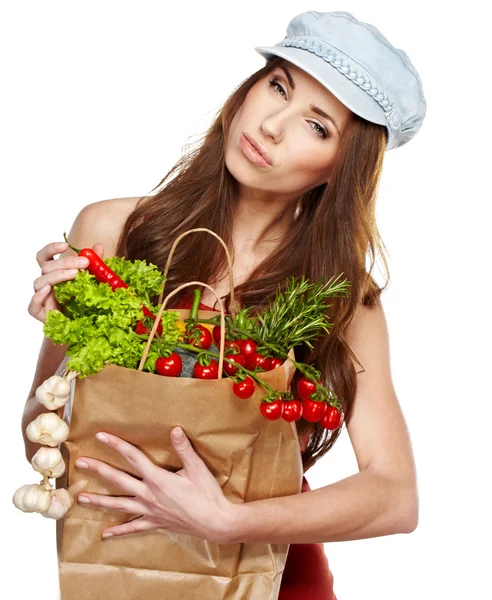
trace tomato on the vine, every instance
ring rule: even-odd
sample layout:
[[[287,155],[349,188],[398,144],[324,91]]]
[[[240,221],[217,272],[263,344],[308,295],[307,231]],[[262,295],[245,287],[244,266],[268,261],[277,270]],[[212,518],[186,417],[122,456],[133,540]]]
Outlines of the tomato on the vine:
[[[302,400],[303,399],[308,398],[316,389],[316,384],[310,380],[305,377],[301,377],[298,382],[297,387],[298,393]],[[318,380],[318,383],[321,384],[321,380]]]
[[[234,354],[240,354],[241,352],[240,344],[238,344],[238,340],[225,340],[224,347],[225,350],[229,349],[228,348],[232,349]]]
[[[150,334],[152,328],[154,324],[155,317],[145,316],[140,320],[136,323],[134,330],[138,335],[146,334]],[[160,322],[155,333],[159,336],[162,336],[163,330],[162,324]]]
[[[284,401],[283,406],[282,418],[286,421],[291,422],[295,421],[301,418],[303,409],[303,407],[300,401],[296,399]]]
[[[253,371],[256,367],[260,367],[263,369],[268,370],[269,363],[271,364],[270,358],[264,356],[258,353],[254,352],[246,356],[245,366],[248,370]]]
[[[155,365],[156,372],[160,375],[172,377],[177,377],[181,373],[182,367],[182,357],[178,353],[174,352],[170,356],[166,357],[161,357],[157,358]]]
[[[256,352],[257,344],[253,340],[249,339],[244,339],[246,340],[239,340],[241,344],[240,346],[241,352],[245,357]]]
[[[262,401],[260,404],[260,410],[262,414],[266,419],[271,420],[275,420],[279,419],[282,415],[284,406],[284,402],[279,398],[271,402]]]
[[[335,430],[339,428],[343,421],[343,413],[339,412],[337,408],[333,406],[328,406],[324,415],[321,420],[321,425],[326,429],[331,430]]]
[[[221,326],[219,325],[215,325],[212,332],[213,338],[215,342],[218,345],[220,343],[221,333]]]
[[[239,354],[229,354],[224,357],[233,362],[241,366],[245,366],[245,359],[243,355]],[[227,375],[231,376],[235,375],[238,369],[233,365],[224,360],[223,365],[223,369],[227,374]]]
[[[218,379],[218,363],[213,359],[211,359],[210,364],[202,366],[199,362],[195,362],[193,374],[195,378],[202,379]]]
[[[318,422],[323,416],[325,412],[327,405],[325,401],[318,401],[308,398],[304,398],[302,402],[303,412],[302,416],[309,422]]]
[[[275,369],[282,365],[284,361],[282,359],[274,357],[275,358],[271,358],[271,370]]]
[[[232,388],[233,393],[239,398],[244,399],[250,398],[253,394],[255,390],[256,385],[254,380],[248,375],[245,379],[238,382],[234,382]]]
[[[199,324],[195,324],[190,328],[186,332],[185,343],[191,344],[197,348],[202,349],[206,349],[210,347],[212,343],[212,335],[209,329],[204,326]],[[199,332],[199,336],[198,341],[194,341],[195,330]]]

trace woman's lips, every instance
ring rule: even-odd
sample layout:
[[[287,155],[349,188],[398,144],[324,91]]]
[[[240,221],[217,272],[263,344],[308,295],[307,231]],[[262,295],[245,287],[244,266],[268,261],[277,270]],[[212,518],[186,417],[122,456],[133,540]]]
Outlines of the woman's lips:
[[[241,134],[240,141],[240,145],[241,149],[245,155],[250,161],[259,166],[266,167],[271,166],[256,149],[247,139],[243,134]]]

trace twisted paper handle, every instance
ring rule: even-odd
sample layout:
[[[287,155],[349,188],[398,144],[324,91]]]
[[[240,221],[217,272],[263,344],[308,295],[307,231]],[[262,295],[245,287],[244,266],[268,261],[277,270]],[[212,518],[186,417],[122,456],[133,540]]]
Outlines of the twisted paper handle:
[[[183,238],[191,233],[203,231],[209,233],[218,239],[222,245],[226,253],[228,265],[228,269],[230,292],[230,310],[233,319],[241,307],[236,303],[234,293],[234,285],[232,264],[232,260],[227,246],[220,236],[211,230],[206,228],[196,228],[187,231],[177,237],[173,244],[167,260],[164,272],[164,279],[162,289],[158,301],[159,305],[162,301],[167,277],[171,262],[176,248],[178,244]],[[220,297],[219,299],[219,304],[221,304]]]

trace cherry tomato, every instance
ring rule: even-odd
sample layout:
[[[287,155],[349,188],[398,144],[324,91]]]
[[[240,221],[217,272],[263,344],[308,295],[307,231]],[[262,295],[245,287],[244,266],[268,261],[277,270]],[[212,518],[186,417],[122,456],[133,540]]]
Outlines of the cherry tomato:
[[[155,321],[155,317],[146,316],[142,319],[138,321],[134,329],[135,333],[140,335],[150,333],[153,326],[153,321]],[[162,325],[160,322],[155,333],[159,336],[162,336],[163,330]]]
[[[232,340],[238,347],[241,354],[242,354],[242,345],[244,340],[243,340],[239,338],[237,339]]]
[[[276,399],[275,401],[271,402],[266,402],[262,401],[260,404],[260,410],[262,414],[266,419],[271,420],[275,420],[279,419],[282,415],[284,406],[284,402],[280,399]]]
[[[337,408],[332,406],[328,406],[325,413],[320,422],[322,426],[326,429],[331,430],[335,430],[339,428],[343,421],[343,413],[340,413]]]
[[[192,328],[188,330],[185,339],[185,343],[191,344],[197,348],[202,349],[206,349],[210,347],[212,343],[212,335],[209,329],[202,325],[196,323]],[[194,330],[198,330],[200,333],[199,337],[199,341],[194,342]]]
[[[271,358],[271,370],[277,368],[282,365],[284,361],[282,359],[273,357],[275,358]]]
[[[303,406],[299,400],[293,399],[295,400],[285,401],[283,403],[283,407],[282,418],[286,421],[290,422],[295,421],[301,418],[302,414]]]
[[[160,375],[172,377],[177,377],[181,373],[182,367],[182,357],[174,351],[169,357],[161,357],[157,358],[155,366],[156,372]]]
[[[229,347],[230,348],[234,351],[234,354],[238,354],[241,352],[240,345],[239,343],[238,345],[238,340],[225,340],[224,348],[226,351]]]
[[[229,354],[225,357],[229,360],[239,365],[245,366],[245,359],[243,355],[239,354]],[[233,365],[229,363],[224,360],[223,365],[223,369],[229,376],[235,375],[238,369]]]
[[[251,354],[256,352],[257,344],[253,340],[247,339],[245,340],[241,340],[241,353],[246,357]]]
[[[220,342],[221,333],[221,329],[220,325],[215,325],[213,328],[213,333],[212,331],[213,338],[216,344],[218,345]]]
[[[245,367],[249,370],[253,371],[257,367],[261,367],[262,369],[269,370],[269,365],[271,365],[271,359],[255,352],[247,355],[246,360]]]
[[[218,363],[213,359],[211,359],[210,365],[206,366],[202,366],[199,362],[195,362],[193,374],[195,378],[202,379],[218,379]]]
[[[256,385],[254,380],[250,376],[246,376],[246,378],[239,382],[234,382],[232,388],[233,393],[239,398],[244,399],[250,398],[253,394],[255,390]]]
[[[263,362],[264,357],[261,355],[255,352],[254,352],[245,356],[246,359],[245,364],[246,368],[252,371],[256,368],[255,367],[259,366],[261,362]]]
[[[316,389],[316,384],[310,380],[305,377],[301,377],[298,382],[297,388],[299,396],[303,399],[308,398]],[[321,384],[321,380],[318,380],[318,383]]]
[[[326,402],[322,401],[316,401],[309,398],[306,398],[302,400],[303,412],[302,416],[309,422],[318,422],[323,416],[325,412],[327,406]]]

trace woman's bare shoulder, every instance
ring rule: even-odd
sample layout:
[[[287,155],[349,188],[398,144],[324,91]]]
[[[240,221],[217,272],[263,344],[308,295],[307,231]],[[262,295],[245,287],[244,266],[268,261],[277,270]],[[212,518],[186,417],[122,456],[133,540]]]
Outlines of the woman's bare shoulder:
[[[98,241],[104,243],[104,256],[113,256],[115,253],[120,233],[127,219],[136,207],[141,197],[125,197],[96,201],[85,206],[80,212],[77,218],[76,224],[80,223],[86,233],[85,238],[90,230],[92,240],[89,240],[91,246]]]
[[[129,215],[132,213],[141,197],[127,197],[123,198],[118,198],[102,200],[91,203],[85,206],[82,210],[88,217],[98,217],[105,222],[111,222],[124,223]]]

